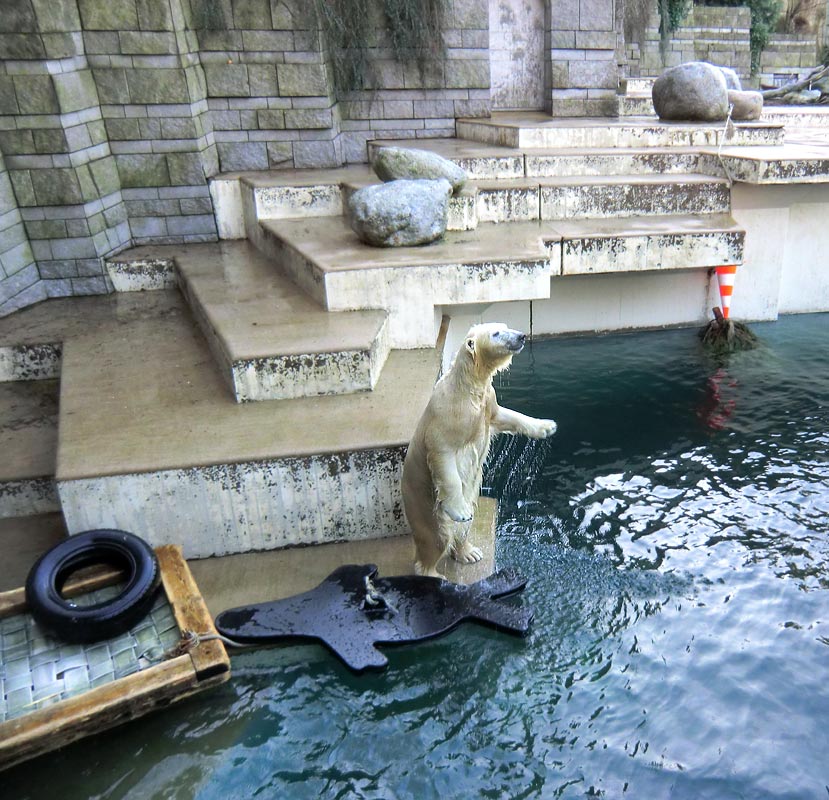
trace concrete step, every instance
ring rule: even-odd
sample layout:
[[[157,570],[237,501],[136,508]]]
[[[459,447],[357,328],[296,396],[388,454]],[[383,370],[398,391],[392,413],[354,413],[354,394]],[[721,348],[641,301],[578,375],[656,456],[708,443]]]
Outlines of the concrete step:
[[[644,78],[627,78],[620,82],[623,90],[629,94],[646,94],[650,95],[653,85],[656,79],[651,77]]]
[[[801,144],[787,142],[783,147],[753,148],[748,153],[738,148],[723,148],[721,154],[722,164],[732,180],[754,184],[809,184],[829,182],[829,157],[825,146],[808,141]]]
[[[712,174],[709,160],[697,149],[674,147],[656,148],[567,148],[528,150],[525,155],[525,169],[527,177],[610,176]]]
[[[535,299],[549,297],[550,259],[542,244],[542,231],[537,222],[515,222],[505,226],[483,225],[472,231],[448,232],[444,239],[429,246],[398,248],[375,248],[359,242],[343,216],[324,219],[262,221],[255,244],[282,264],[294,281],[331,312],[372,308],[389,312],[391,344],[395,348],[433,347],[444,306]]]
[[[675,214],[722,213],[730,211],[730,192],[727,180],[686,172],[706,166],[721,173],[719,165],[709,164],[710,159],[697,152],[684,152],[676,156],[664,151],[657,153],[642,150],[623,154],[618,151],[583,151],[575,155],[560,151],[543,151],[540,155],[525,155],[526,170],[536,173],[529,177],[472,180],[456,195],[450,198],[447,231],[470,231],[487,222],[503,223],[550,219],[620,217]],[[337,187],[338,204],[327,205],[325,215],[317,209],[306,218],[340,216],[343,206],[354,192],[366,186],[379,183],[378,178],[368,171],[355,175],[356,169],[317,171],[307,179],[321,182],[304,186],[308,194],[317,196],[326,187]],[[286,203],[280,206],[279,216],[250,219],[245,222],[250,238],[256,240],[258,222],[303,218],[303,207]],[[245,206],[253,213],[274,214],[273,206],[266,210],[256,198],[257,189],[251,189],[253,199]],[[609,163],[618,168],[626,166],[638,173],[650,170],[649,174],[606,174],[600,167]],[[568,172],[589,169],[598,174],[571,176]],[[658,172],[682,169],[687,171],[668,176]],[[272,186],[266,191],[273,193],[277,187]],[[372,248],[372,258],[378,254]]]
[[[175,265],[179,285],[212,349],[219,367],[237,402],[281,399],[369,391],[375,385],[389,352],[386,314],[378,310],[333,314],[325,311],[249,243],[243,241],[181,246],[146,246],[125,251],[109,261],[110,274],[128,274],[136,264],[169,262]]]
[[[369,153],[382,146],[414,147],[428,150],[454,161],[466,169],[471,181],[479,184],[496,180],[500,182],[528,177],[553,177],[586,175],[603,176],[620,175],[681,174],[694,173],[709,174],[709,164],[697,148],[683,147],[647,147],[629,148],[603,147],[516,148],[485,145],[461,139],[428,139],[424,140],[401,140],[369,142]],[[506,162],[511,166],[508,170],[498,168]]]
[[[336,568],[345,564],[376,564],[382,577],[412,574],[415,551],[410,534],[377,540],[351,541],[319,545],[312,548],[300,547],[198,560],[189,565],[210,612],[215,615],[226,609],[260,602],[265,598],[277,600],[314,589]],[[466,585],[484,579],[495,571],[495,537],[497,517],[497,503],[493,498],[480,497],[469,533],[468,540],[483,551],[483,560],[473,564],[461,564],[450,557],[445,559],[440,568],[449,581]]]
[[[649,91],[648,93],[619,95],[617,97],[617,107],[619,117],[656,117],[651,95]]]
[[[377,249],[359,243],[343,219],[270,221],[262,223],[262,246],[269,249],[281,260],[295,280],[314,293],[319,302],[335,310],[381,307],[389,312],[392,346],[402,348],[421,347],[434,342],[436,321],[447,306],[549,298],[551,275],[562,275],[706,268],[722,264],[741,264],[745,234],[727,213],[707,213],[596,219],[563,219],[479,226],[475,231],[447,234],[445,241],[426,247]]]
[[[373,392],[244,404],[234,403],[213,366],[210,350],[178,292],[160,291],[142,294],[144,313],[104,332],[93,330],[65,342],[61,383],[60,424],[56,477],[61,502],[69,533],[97,527],[121,527],[136,532],[154,545],[179,542],[188,558],[348,539],[364,539],[405,533],[398,483],[405,449],[438,374],[440,354],[433,349],[392,353]]]
[[[809,129],[824,130],[829,126],[829,109],[826,105],[814,106],[799,106],[765,105],[759,121],[786,125],[787,130]]]
[[[730,215],[683,215],[621,219],[563,221],[555,223],[557,238],[549,239],[545,236],[554,264],[556,255],[561,257],[556,275],[581,275],[708,268],[724,264],[742,264],[745,234]]]
[[[540,218],[546,220],[558,220],[582,218],[624,218],[654,215],[722,214],[730,212],[730,186],[725,179],[694,175],[679,175],[668,177],[653,175],[615,176],[600,178],[584,176],[541,179],[540,187]]]
[[[720,123],[700,123],[666,122],[643,118],[612,119],[589,118],[551,118],[539,112],[498,112],[488,119],[460,119],[455,123],[458,137],[489,144],[519,148],[546,148],[673,147],[718,146],[724,134],[724,125]],[[757,122],[736,123],[728,144],[741,146],[783,144],[783,128],[781,124]]]
[[[12,591],[24,586],[30,569],[41,555],[66,537],[65,527],[62,517],[59,513],[46,513],[29,516],[0,518],[0,547],[4,556],[0,560],[0,592]]]
[[[58,409],[58,382],[54,380],[18,381],[0,384],[0,499],[0,518],[20,517],[57,511],[58,505],[54,482],[57,441]]]

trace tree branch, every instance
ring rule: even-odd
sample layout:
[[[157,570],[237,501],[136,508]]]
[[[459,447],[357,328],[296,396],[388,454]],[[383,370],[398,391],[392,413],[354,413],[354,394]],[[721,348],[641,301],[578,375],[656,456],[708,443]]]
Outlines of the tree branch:
[[[779,88],[761,91],[764,101],[781,97],[808,87],[810,83],[821,79],[829,74],[829,65],[816,68],[805,78],[792,84],[788,84]]]

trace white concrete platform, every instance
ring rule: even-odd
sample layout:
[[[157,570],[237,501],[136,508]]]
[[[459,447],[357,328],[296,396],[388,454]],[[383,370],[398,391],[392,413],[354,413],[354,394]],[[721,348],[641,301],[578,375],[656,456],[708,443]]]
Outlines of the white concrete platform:
[[[745,233],[729,215],[689,215],[619,219],[561,221],[555,224],[559,238],[557,252],[561,254],[560,275],[582,275],[695,269],[742,263]]]
[[[210,352],[178,292],[162,291],[142,294],[144,314],[106,330],[72,338],[64,344],[56,480],[61,504],[69,533],[97,527],[121,527],[135,532],[154,544],[181,542],[189,558],[302,544],[393,535],[405,532],[398,484],[405,447],[428,400],[439,369],[440,357],[434,349],[392,353],[374,392],[237,405],[225,389]]]
[[[119,265],[170,262],[175,268],[179,284],[216,358],[217,363],[237,401],[243,402],[368,391],[375,385],[389,352],[386,318],[384,312],[370,311],[334,314],[327,313],[283,274],[279,268],[245,241],[183,246],[146,246],[124,251],[117,258]]]
[[[444,239],[428,246],[396,248],[375,248],[360,242],[342,216],[323,219],[267,221],[261,223],[260,247],[283,265],[292,278],[329,311],[383,309],[389,313],[391,343],[393,348],[418,348],[434,346],[442,306],[532,299],[549,296],[550,255],[542,244],[542,231],[535,222],[517,222],[507,226],[483,225],[472,231],[447,233]]]
[[[496,112],[488,119],[459,119],[456,123],[456,132],[459,137],[489,144],[521,148],[553,148],[662,147],[717,146],[725,138],[725,126],[721,123],[701,123],[665,122],[648,118],[633,117],[618,119],[586,118],[552,118],[539,112]],[[778,123],[741,122],[735,124],[733,132],[728,139],[729,144],[742,146],[779,144],[783,143],[783,125]]]

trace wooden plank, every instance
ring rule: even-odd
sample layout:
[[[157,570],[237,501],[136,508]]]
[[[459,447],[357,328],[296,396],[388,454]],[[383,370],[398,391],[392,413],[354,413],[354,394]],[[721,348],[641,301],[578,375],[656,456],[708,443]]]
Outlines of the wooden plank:
[[[200,635],[218,635],[211,616],[182,554],[181,547],[174,545],[166,545],[156,549],[160,564],[164,588],[181,632],[192,631]],[[230,660],[222,642],[216,639],[204,641],[189,651],[198,679],[204,679],[230,670]]]
[[[109,566],[103,566],[80,571],[67,581],[61,593],[64,598],[71,598],[115,584],[126,577],[126,572]],[[0,593],[0,618],[23,613],[28,609],[25,596],[25,587]]]
[[[110,728],[140,716],[160,705],[166,705],[190,694],[197,684],[191,661],[186,655],[176,658],[9,721],[0,724],[0,770],[20,762],[70,743],[84,736]]]
[[[220,641],[211,640],[202,643],[191,652],[9,721],[0,724],[0,770],[68,744],[85,736],[102,731],[143,715],[157,707],[163,707],[225,681],[230,677],[228,656]],[[178,547],[166,546],[157,549],[163,585],[180,630],[194,630],[199,633],[216,634],[212,619]],[[123,577],[121,572],[108,567],[80,574],[67,583],[64,594],[71,597],[113,584]],[[0,593],[0,618],[26,612],[25,589]]]

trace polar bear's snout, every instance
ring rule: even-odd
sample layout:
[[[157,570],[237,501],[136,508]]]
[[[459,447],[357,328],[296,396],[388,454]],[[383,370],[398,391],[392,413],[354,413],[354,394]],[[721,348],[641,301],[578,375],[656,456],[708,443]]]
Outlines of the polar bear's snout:
[[[508,350],[513,353],[520,353],[524,346],[526,341],[526,334],[517,330],[508,329],[504,330],[495,331],[492,336],[493,340],[499,343]]]

